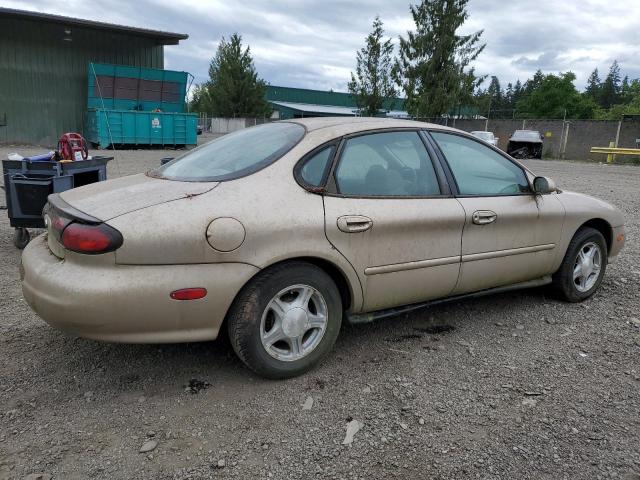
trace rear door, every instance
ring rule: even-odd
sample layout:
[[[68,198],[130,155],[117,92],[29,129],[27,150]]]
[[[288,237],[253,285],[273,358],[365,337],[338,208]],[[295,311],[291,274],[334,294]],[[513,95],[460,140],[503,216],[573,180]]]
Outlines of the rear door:
[[[465,212],[465,222],[462,242],[460,279],[453,293],[459,294],[531,280],[550,274],[561,235],[565,210],[555,194],[540,196],[532,193],[527,175],[523,168],[500,153],[479,141],[453,133],[431,131],[431,135],[446,160],[445,165],[452,176],[452,186],[457,190],[456,195]]]
[[[459,273],[461,236],[465,217],[463,207],[451,195],[441,166],[432,160],[421,133],[415,130],[366,133],[348,137],[342,141],[328,184],[328,193],[324,196],[326,233],[328,239],[353,265],[361,281],[364,292],[364,311],[383,309],[449,295],[456,285]]]

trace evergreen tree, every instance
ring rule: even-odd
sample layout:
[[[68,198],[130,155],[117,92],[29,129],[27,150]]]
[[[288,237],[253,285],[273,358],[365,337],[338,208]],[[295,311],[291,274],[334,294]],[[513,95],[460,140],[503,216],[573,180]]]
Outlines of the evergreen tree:
[[[271,115],[271,107],[265,99],[266,83],[258,77],[249,48],[242,49],[242,36],[234,33],[227,42],[223,36],[219,45],[215,56],[211,61],[209,69],[210,80],[203,85],[194,93],[194,99],[202,103],[203,111],[214,116],[225,117],[262,117]]]
[[[530,94],[538,89],[542,83],[545,77],[542,71],[538,69],[532,78],[527,80],[524,85],[521,92],[522,97]]]
[[[628,75],[624,75],[621,85],[620,90],[619,100],[621,104],[627,104],[632,100],[633,96],[631,93],[631,86]]]
[[[618,103],[621,86],[620,81],[620,68],[616,60],[613,61],[607,76],[602,84],[601,93],[601,106],[606,109]]]
[[[455,114],[460,118],[472,113],[463,107],[478,107],[479,105],[476,98],[476,93],[486,76],[477,77],[475,74],[475,69],[471,68],[467,72],[463,72],[461,79],[459,92],[456,99],[455,110]]]
[[[479,43],[482,31],[467,35],[460,35],[456,33],[468,17],[466,6],[469,0],[422,0],[419,5],[411,5],[410,9],[416,28],[416,32],[407,32],[407,38],[400,37],[399,56],[396,60],[393,71],[394,78],[406,96],[406,108],[411,115],[418,117],[428,117],[439,116],[446,113],[453,107],[460,104],[459,97],[468,96],[469,85],[479,83],[472,70],[465,71],[466,67],[481,53],[485,45]]]
[[[490,118],[499,118],[504,102],[503,94],[501,86],[499,80],[496,76],[492,76],[491,81],[487,90],[487,94],[489,98],[490,103],[488,113]],[[495,111],[495,115],[491,113]]]
[[[515,107],[515,103],[521,98],[523,92],[523,88],[521,83],[519,78],[514,86],[513,97],[513,102],[512,107]]]
[[[598,103],[600,102],[602,86],[599,76],[597,67],[591,74],[588,79],[586,89],[584,93]]]
[[[373,23],[373,29],[366,39],[366,44],[357,54],[356,74],[351,73],[351,80],[348,84],[348,88],[363,116],[376,116],[379,110],[384,107],[385,99],[395,97],[395,90],[391,75],[393,46],[390,39],[383,41],[384,34],[383,23],[377,15]]]

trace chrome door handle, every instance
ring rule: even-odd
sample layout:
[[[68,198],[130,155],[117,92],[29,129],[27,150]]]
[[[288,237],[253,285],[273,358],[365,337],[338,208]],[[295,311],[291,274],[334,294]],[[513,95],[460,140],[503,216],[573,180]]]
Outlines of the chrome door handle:
[[[368,230],[373,226],[373,221],[369,217],[358,215],[349,215],[347,216],[342,216],[337,219],[337,225],[339,230],[346,233],[354,233],[363,232]]]
[[[488,210],[480,210],[474,212],[472,216],[472,220],[474,224],[481,225],[489,224],[495,222],[497,218],[497,214],[495,212]]]

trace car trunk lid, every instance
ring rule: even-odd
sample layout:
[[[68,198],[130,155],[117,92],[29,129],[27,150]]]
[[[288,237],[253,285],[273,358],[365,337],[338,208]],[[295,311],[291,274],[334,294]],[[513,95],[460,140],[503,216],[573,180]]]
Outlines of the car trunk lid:
[[[61,193],[60,197],[68,204],[79,211],[103,221],[107,221],[111,219],[133,211],[179,199],[199,195],[211,190],[217,186],[219,182],[184,182],[155,178],[142,174],[138,174],[107,181],[95,183]]]

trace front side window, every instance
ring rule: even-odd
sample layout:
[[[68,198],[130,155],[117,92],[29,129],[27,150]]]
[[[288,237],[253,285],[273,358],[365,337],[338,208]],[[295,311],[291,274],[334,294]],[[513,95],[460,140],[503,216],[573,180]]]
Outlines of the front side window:
[[[417,132],[412,131],[370,134],[348,139],[345,143],[335,174],[336,183],[339,193],[346,195],[365,196],[426,196],[439,195],[440,191],[435,172],[427,151]]]
[[[244,129],[223,136],[186,153],[159,168],[149,172],[150,176],[172,180],[187,181],[220,181],[236,179],[258,171],[281,157],[300,141],[305,134],[305,128],[298,124],[287,122],[277,122]]]
[[[439,132],[430,132],[444,155],[457,183],[461,195],[511,195],[531,192],[524,170],[490,148],[479,142],[457,135]]]

